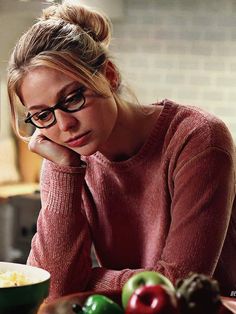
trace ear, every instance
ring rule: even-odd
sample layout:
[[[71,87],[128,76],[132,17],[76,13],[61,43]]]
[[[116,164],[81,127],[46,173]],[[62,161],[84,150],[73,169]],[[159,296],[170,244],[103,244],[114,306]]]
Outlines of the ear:
[[[120,82],[120,78],[119,73],[114,64],[113,64],[109,59],[105,65],[104,70],[104,74],[107,79],[107,80],[110,84],[110,86],[112,90],[116,90],[119,86]]]

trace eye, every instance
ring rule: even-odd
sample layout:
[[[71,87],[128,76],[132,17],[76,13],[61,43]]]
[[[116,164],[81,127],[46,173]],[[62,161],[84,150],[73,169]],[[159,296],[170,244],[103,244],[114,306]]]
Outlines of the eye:
[[[63,106],[70,110],[77,110],[83,105],[85,101],[83,93],[84,91],[84,87],[82,90],[82,88],[73,94],[68,96],[63,104]]]
[[[32,118],[36,121],[47,121],[51,119],[53,115],[51,111],[47,110],[43,111],[40,112],[35,114],[35,116],[34,114]]]
[[[65,104],[67,106],[74,103],[75,102],[80,101],[83,97],[84,96],[80,93],[77,93],[73,95],[66,99]]]

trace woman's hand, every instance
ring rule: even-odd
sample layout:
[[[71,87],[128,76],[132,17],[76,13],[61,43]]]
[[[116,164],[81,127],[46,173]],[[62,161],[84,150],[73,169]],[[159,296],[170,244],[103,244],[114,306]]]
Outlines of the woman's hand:
[[[68,166],[80,166],[81,162],[80,155],[77,153],[68,148],[58,144],[52,141],[46,137],[37,129],[32,136],[30,141],[28,145],[29,150],[59,165]]]

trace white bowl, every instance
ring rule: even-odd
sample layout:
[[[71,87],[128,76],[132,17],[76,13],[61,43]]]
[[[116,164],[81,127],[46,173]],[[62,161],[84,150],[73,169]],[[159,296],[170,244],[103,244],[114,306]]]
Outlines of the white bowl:
[[[33,314],[37,313],[38,308],[43,301],[48,295],[49,291],[50,277],[50,273],[43,269],[23,264],[12,263],[4,262],[0,262],[0,273],[11,271],[9,272],[15,271],[20,273],[26,276],[32,283],[24,285],[18,286],[4,287],[0,288],[0,314]]]

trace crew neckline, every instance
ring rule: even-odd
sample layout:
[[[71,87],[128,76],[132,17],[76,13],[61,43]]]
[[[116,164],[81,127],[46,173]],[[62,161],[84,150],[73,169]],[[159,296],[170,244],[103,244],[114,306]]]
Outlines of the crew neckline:
[[[165,123],[164,121],[168,118],[171,111],[175,104],[169,100],[165,99],[165,100],[153,104],[151,105],[156,105],[163,106],[163,109],[161,111],[160,115],[159,115],[153,128],[145,142],[138,152],[127,160],[119,161],[112,161],[108,159],[100,152],[99,151],[88,157],[86,158],[91,159],[89,158],[95,159],[99,162],[105,165],[110,167],[121,168],[129,168],[143,161],[147,155],[151,153],[150,146],[152,146],[153,142],[157,143],[161,138],[161,136],[164,130],[163,131],[163,126]]]

